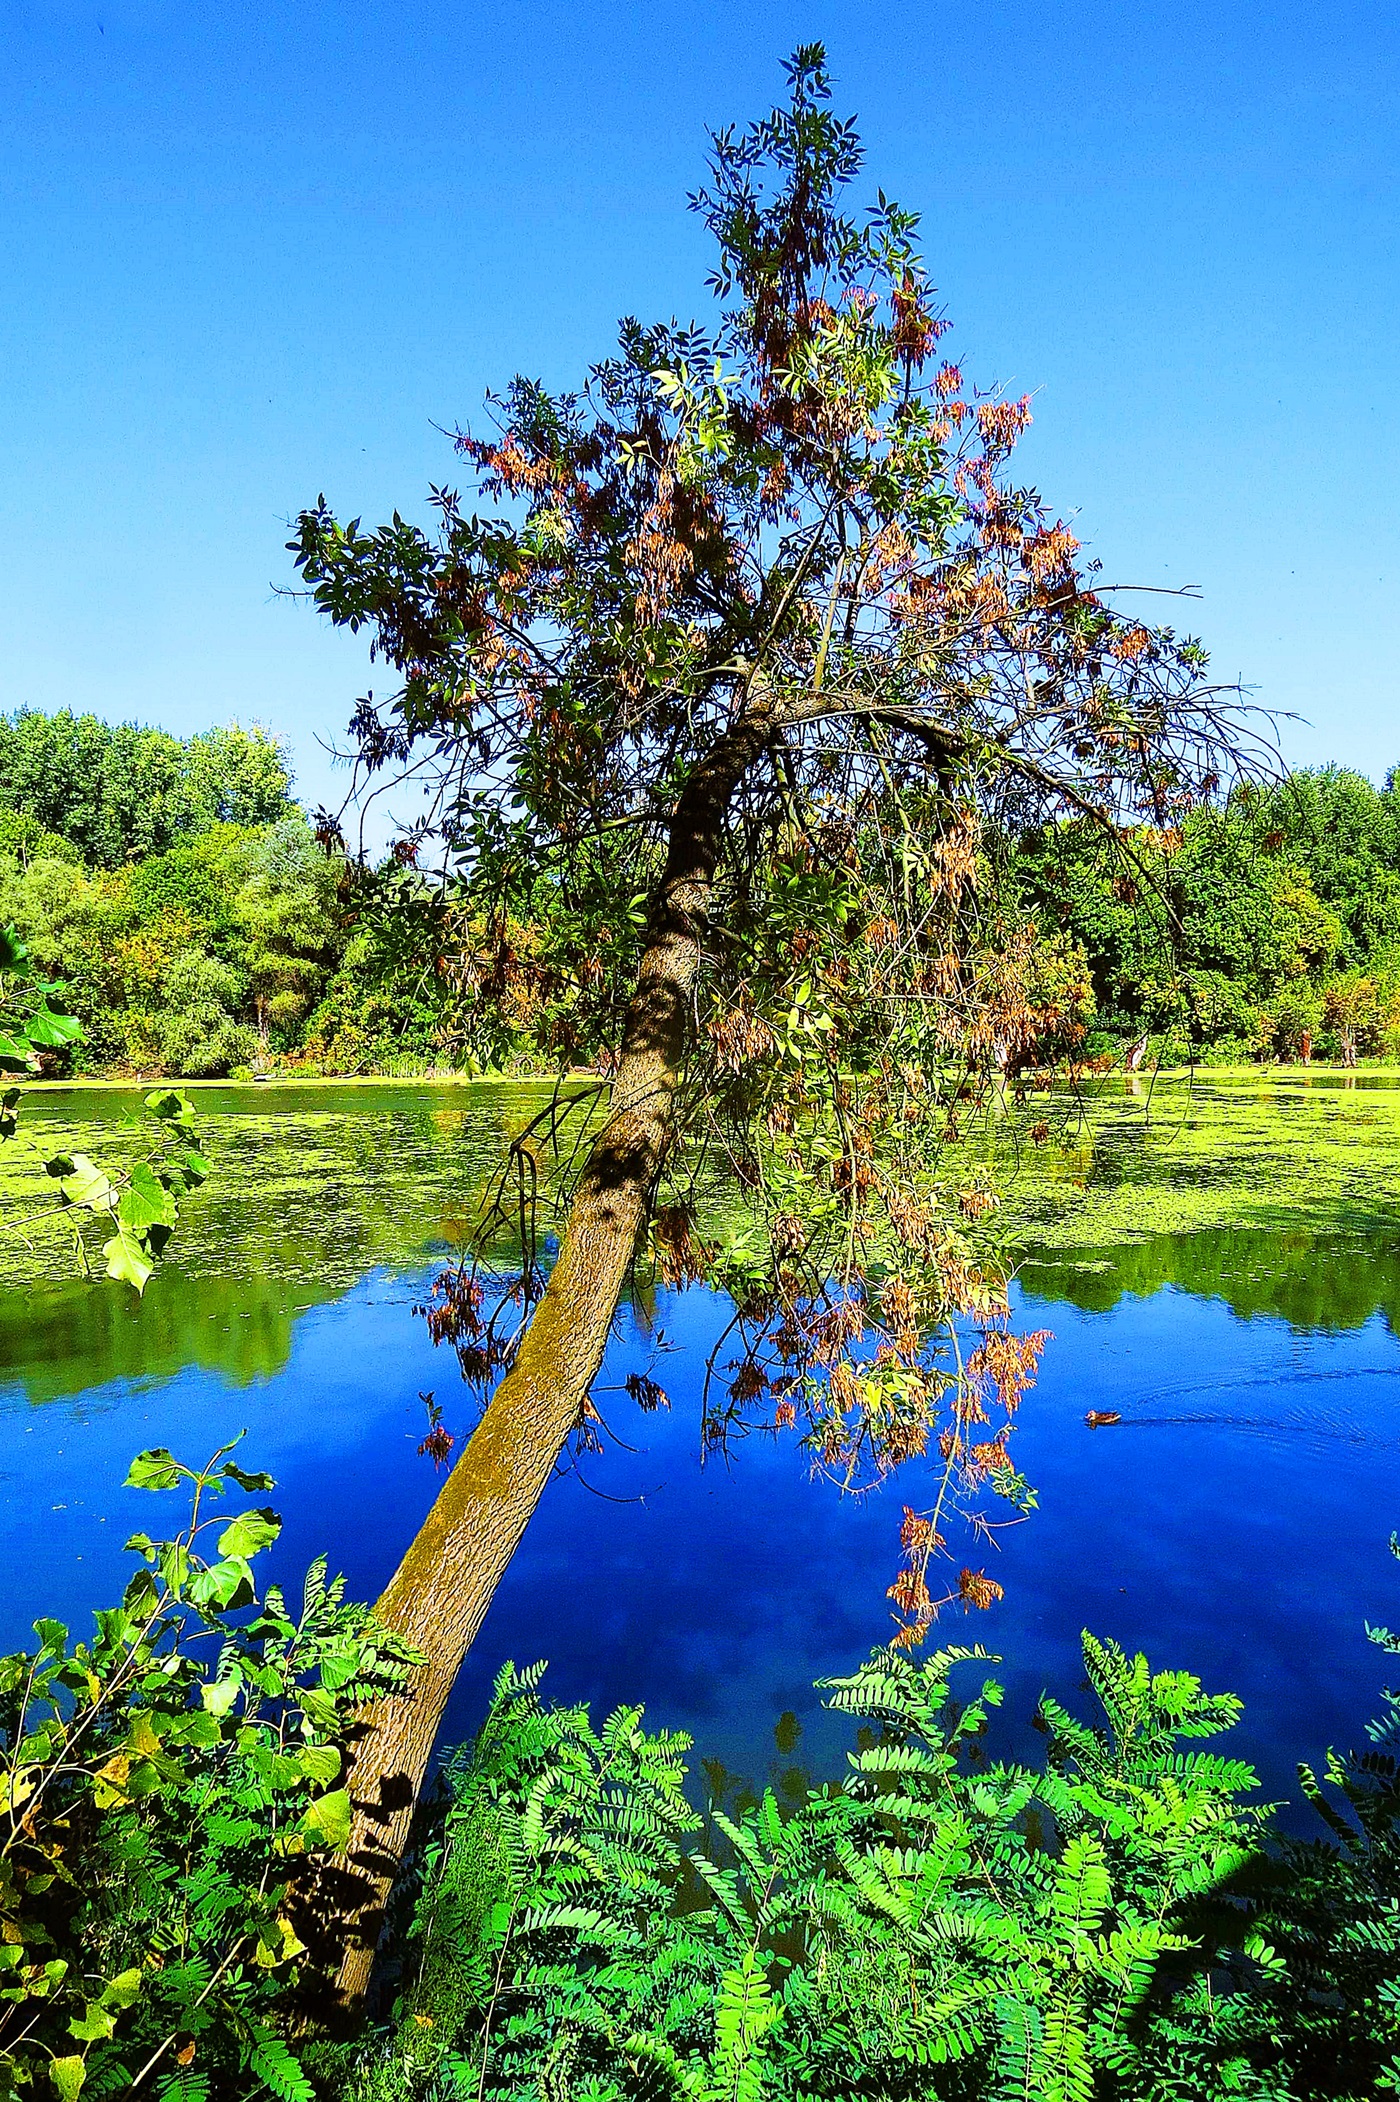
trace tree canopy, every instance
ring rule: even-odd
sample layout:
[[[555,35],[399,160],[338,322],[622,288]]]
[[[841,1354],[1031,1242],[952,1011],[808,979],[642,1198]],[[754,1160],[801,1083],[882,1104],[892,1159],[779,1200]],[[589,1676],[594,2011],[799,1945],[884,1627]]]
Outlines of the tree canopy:
[[[262,728],[216,727],[183,740],[157,729],[130,724],[110,725],[93,716],[24,708],[0,720],[0,813],[12,813],[17,823],[0,824],[0,843],[24,848],[48,833],[68,841],[85,860],[101,868],[117,868],[130,858],[164,852],[181,837],[225,822],[253,826],[275,822],[291,811],[291,780],[285,749]]]

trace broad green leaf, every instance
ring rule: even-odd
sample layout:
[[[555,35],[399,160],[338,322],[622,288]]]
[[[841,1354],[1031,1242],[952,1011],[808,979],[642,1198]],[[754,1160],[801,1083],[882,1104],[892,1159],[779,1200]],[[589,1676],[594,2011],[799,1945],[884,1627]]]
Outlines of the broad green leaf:
[[[343,1636],[325,1644],[320,1657],[320,1678],[325,1689],[334,1692],[348,1684],[361,1670],[363,1663],[363,1651],[361,1645],[352,1638]]]
[[[242,1688],[238,1681],[229,1679],[205,1683],[200,1689],[203,1706],[210,1716],[220,1718],[228,1715],[238,1700]]]
[[[138,1235],[154,1225],[173,1225],[177,1215],[174,1199],[145,1161],[137,1161],[131,1169],[129,1186],[120,1199],[119,1215],[124,1225]]]
[[[61,1181],[61,1193],[65,1203],[86,1208],[94,1212],[114,1210],[117,1198],[109,1178],[84,1154],[58,1158],[66,1163],[66,1173],[63,1167],[57,1168]],[[46,1165],[51,1176],[56,1172],[56,1164],[52,1162]]]
[[[85,2060],[81,2054],[52,2059],[48,2068],[50,2078],[61,2102],[76,2102],[84,2084],[86,2072]]]
[[[188,1596],[193,1604],[209,1609],[221,1611],[249,1603],[255,1595],[253,1576],[247,1561],[239,1557],[232,1557],[214,1564],[196,1574],[189,1584]]]
[[[166,1448],[151,1448],[140,1453],[132,1460],[124,1485],[148,1490],[164,1490],[176,1487],[189,1474]]]
[[[144,1569],[132,1575],[124,1589],[122,1603],[124,1609],[144,1622],[155,1608],[158,1596],[155,1580],[150,1570]]]
[[[97,2005],[91,2003],[81,2016],[71,2018],[67,2026],[70,2035],[80,2042],[91,2043],[103,2041],[111,2037],[115,2028],[115,2015]]]
[[[169,1727],[168,1740],[171,1745],[188,1746],[197,1749],[206,1749],[221,1741],[218,1724],[212,1715],[201,1710],[192,1712],[178,1719]]]
[[[162,1578],[170,1592],[177,1597],[184,1595],[190,1572],[190,1559],[187,1547],[180,1540],[158,1543],[157,1554],[157,1564]]]
[[[29,1019],[25,1026],[27,1034],[33,1044],[46,1048],[57,1048],[77,1041],[83,1034],[82,1025],[78,1018],[69,1015],[57,1013],[45,1006]]]
[[[339,1750],[333,1745],[309,1745],[302,1748],[296,1756],[298,1765],[302,1773],[312,1780],[325,1784],[335,1780],[339,1775],[342,1761]]]
[[[195,1114],[193,1104],[176,1089],[155,1090],[145,1098],[145,1107],[150,1114],[161,1120],[176,1123],[192,1122]]]
[[[104,2004],[125,2008],[133,2005],[140,1993],[143,1974],[139,1968],[132,1968],[117,1975],[107,1982],[100,1998]]]
[[[280,1534],[283,1522],[274,1511],[265,1507],[243,1512],[234,1518],[219,1536],[218,1553],[226,1557],[249,1557],[272,1544]]]

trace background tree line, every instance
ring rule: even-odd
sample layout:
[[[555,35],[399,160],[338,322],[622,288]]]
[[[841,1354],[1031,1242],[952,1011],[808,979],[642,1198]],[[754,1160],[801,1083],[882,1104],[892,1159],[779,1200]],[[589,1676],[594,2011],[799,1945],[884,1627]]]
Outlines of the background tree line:
[[[70,1063],[78,1069],[218,1077],[298,1059],[333,1070],[388,1069],[432,1060],[431,1018],[415,1013],[407,992],[409,972],[383,964],[373,935],[357,933],[345,911],[345,858],[326,850],[293,795],[285,750],[262,728],[220,727],[183,740],[156,729],[25,709],[0,721],[0,922],[18,930],[40,971],[65,983],[67,1003],[85,1027]],[[62,1070],[70,1060],[53,1056],[48,1070]]]
[[[399,859],[351,884],[344,855],[328,848],[295,798],[285,750],[261,728],[217,727],[182,741],[160,730],[26,709],[0,719],[0,923],[14,924],[43,971],[63,979],[86,1034],[75,1057],[83,1069],[210,1077],[286,1064],[310,1072],[402,1072],[488,1063],[520,1068],[593,1058],[607,1033],[601,955],[612,936],[555,883],[542,881],[489,926]],[[986,875],[1058,942],[1057,984],[1041,989],[1044,1012],[1067,1018],[1077,1043],[1103,1055],[1142,1037],[1168,1062],[1400,1056],[1400,784],[1329,767],[1238,790],[1222,806],[1197,808],[1174,827],[1139,827],[1123,848],[1089,823],[1065,822],[992,846]]]
[[[1082,823],[1065,823],[1022,838],[1009,851],[1013,879],[1046,928],[1057,928],[1082,952],[1091,977],[1100,1046],[1145,1035],[1170,1062],[1193,1056],[1220,1063],[1261,1059],[1395,1057],[1400,1050],[1400,784],[1393,769],[1381,790],[1360,774],[1329,766],[1301,772],[1275,785],[1244,784],[1221,806],[1197,808],[1171,827],[1143,827],[1118,844]]]

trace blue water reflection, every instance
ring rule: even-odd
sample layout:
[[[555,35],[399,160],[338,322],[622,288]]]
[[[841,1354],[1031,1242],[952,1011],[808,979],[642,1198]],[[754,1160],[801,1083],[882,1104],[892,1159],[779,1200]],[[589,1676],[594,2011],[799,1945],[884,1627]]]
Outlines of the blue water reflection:
[[[1400,1348],[1382,1311],[1345,1328],[1305,1329],[1275,1315],[1238,1316],[1225,1301],[1166,1285],[1091,1311],[1054,1297],[1046,1280],[1017,1306],[1026,1324],[1054,1329],[1041,1381],[1024,1407],[1017,1461],[1040,1491],[1040,1510],[982,1558],[1007,1591],[993,1611],[947,1623],[948,1640],[980,1640],[1003,1654],[1013,1743],[1043,1686],[1074,1693],[1084,1625],[1240,1693],[1248,1705],[1237,1748],[1261,1766],[1271,1794],[1296,1795],[1293,1760],[1359,1737],[1385,1669],[1362,1623],[1400,1617],[1400,1571],[1385,1546],[1400,1517]],[[774,1758],[773,1723],[784,1710],[802,1719],[801,1760],[818,1766],[836,1750],[811,1680],[851,1666],[890,1629],[885,1589],[894,1571],[901,1504],[928,1501],[928,1482],[911,1474],[858,1502],[810,1480],[795,1445],[752,1438],[725,1463],[698,1464],[696,1395],[703,1352],[723,1319],[718,1303],[696,1292],[654,1310],[680,1349],[663,1366],[674,1411],[644,1418],[619,1394],[604,1402],[619,1433],[640,1450],[612,1449],[552,1483],[454,1694],[449,1731],[469,1732],[500,1661],[548,1656],[557,1697],[645,1701],[652,1721],[686,1728],[731,1770],[761,1778]],[[35,1407],[19,1379],[0,1395],[0,1504],[5,1542],[0,1644],[16,1647],[41,1609],[78,1623],[122,1588],[126,1532],[153,1523],[152,1499],[118,1487],[132,1451],[156,1443],[197,1458],[246,1423],[248,1461],[274,1471],[287,1524],[275,1570],[290,1586],[321,1549],[361,1596],[375,1594],[436,1491],[433,1467],[415,1452],[424,1427],[419,1391],[435,1389],[454,1428],[466,1426],[454,1365],[411,1315],[417,1282],[380,1274],[296,1317],[283,1369],[240,1386],[218,1370],[108,1383]],[[641,1363],[648,1344],[626,1315],[605,1378]],[[1121,1411],[1119,1427],[1088,1431],[1087,1409]]]

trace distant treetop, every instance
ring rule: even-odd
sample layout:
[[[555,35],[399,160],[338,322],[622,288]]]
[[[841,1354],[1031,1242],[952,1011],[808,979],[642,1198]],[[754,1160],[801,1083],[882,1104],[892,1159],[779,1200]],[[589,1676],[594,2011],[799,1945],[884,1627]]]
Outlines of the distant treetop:
[[[71,843],[90,865],[109,868],[168,849],[178,839],[225,821],[250,826],[275,823],[293,811],[290,771],[285,747],[261,727],[219,726],[183,740],[156,728],[102,722],[94,714],[46,713],[26,707],[0,720],[0,810],[21,821],[3,828],[55,835]]]

